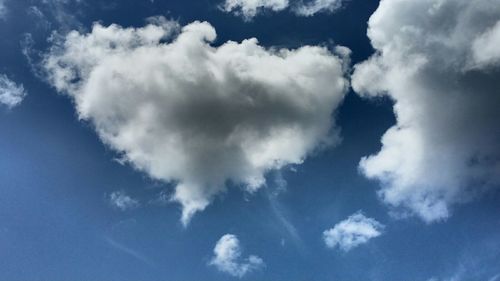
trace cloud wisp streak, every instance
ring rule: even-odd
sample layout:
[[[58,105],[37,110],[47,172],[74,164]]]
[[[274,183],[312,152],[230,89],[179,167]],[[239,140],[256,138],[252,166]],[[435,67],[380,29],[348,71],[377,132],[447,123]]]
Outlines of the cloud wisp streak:
[[[140,261],[152,267],[156,264],[150,259],[139,252],[124,245],[120,243],[108,236],[105,236],[103,240],[115,249]]]

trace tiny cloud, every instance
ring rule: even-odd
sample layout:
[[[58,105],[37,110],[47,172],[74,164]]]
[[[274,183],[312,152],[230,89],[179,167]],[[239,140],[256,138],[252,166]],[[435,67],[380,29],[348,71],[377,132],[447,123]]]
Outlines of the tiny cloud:
[[[260,269],[264,266],[264,262],[260,257],[252,255],[245,259],[241,259],[242,252],[239,240],[235,235],[230,234],[226,234],[219,239],[214,249],[214,256],[208,264],[215,267],[220,271],[240,278],[248,273]]]
[[[373,238],[380,236],[384,227],[383,225],[374,219],[365,217],[360,211],[348,217],[346,220],[337,223],[333,228],[324,231],[323,238],[325,243],[328,248],[333,248],[338,247],[346,252],[362,244],[366,243]]]
[[[139,202],[136,200],[132,198],[123,191],[116,191],[112,193],[111,193],[109,197],[109,201],[111,205],[112,206],[122,211],[123,211],[135,208],[139,206]]]
[[[13,81],[9,79],[6,75],[0,74],[0,103],[8,107],[8,108],[12,108],[20,104],[26,95],[23,85],[18,85]]]
[[[56,42],[45,58],[44,64],[49,80],[57,90],[73,98],[80,119],[90,121],[103,142],[120,153],[124,161],[154,178],[177,185],[171,200],[182,204],[182,222],[186,225],[194,214],[205,209],[217,194],[226,190],[227,183],[242,187],[250,194],[265,185],[265,173],[293,164],[301,164],[308,155],[320,147],[338,142],[338,132],[331,116],[343,99],[348,87],[344,68],[349,52],[347,48],[337,47],[338,56],[323,46],[306,46],[296,49],[263,48],[255,37],[239,42],[229,41],[217,47],[210,45],[216,38],[216,30],[208,22],[194,22],[181,28],[177,23],[159,17],[150,19],[149,24],[141,28],[124,28],[115,24],[105,27],[97,23],[87,35],[72,30],[61,42]]]

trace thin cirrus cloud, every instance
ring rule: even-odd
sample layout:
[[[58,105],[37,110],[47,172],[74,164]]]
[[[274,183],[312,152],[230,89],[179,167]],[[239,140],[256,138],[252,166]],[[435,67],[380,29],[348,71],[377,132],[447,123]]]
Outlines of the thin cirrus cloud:
[[[22,84],[17,84],[13,81],[9,79],[6,75],[0,73],[0,105],[4,105],[8,108],[12,108],[20,104],[26,96],[26,92]]]
[[[381,183],[380,198],[393,208],[393,213],[404,216],[417,215],[427,222],[442,220],[450,216],[450,207],[454,204],[470,201],[486,190],[500,185],[500,96],[500,50],[500,6],[497,1],[486,0],[470,1],[464,0],[416,1],[383,0],[369,21],[368,35],[376,52],[371,58],[356,66],[352,79],[353,89],[363,97],[389,96],[393,101],[397,123],[383,135],[381,149],[377,154],[362,158],[359,169],[368,177],[376,179]]]
[[[293,9],[295,13],[300,16],[312,16],[318,13],[333,13],[340,9],[345,1],[346,0],[314,0],[306,3],[302,2]]]
[[[123,191],[115,191],[110,194],[109,198],[109,202],[111,206],[122,211],[133,209],[139,206],[140,204],[138,200],[134,199],[128,195]]]
[[[327,247],[333,249],[337,247],[346,252],[352,249],[368,242],[368,241],[381,235],[385,226],[374,219],[365,217],[361,212],[357,212],[346,219],[338,223],[332,228],[323,232],[323,239]]]
[[[250,21],[259,14],[265,11],[279,12],[291,7],[292,12],[299,16],[312,16],[318,13],[331,13],[335,12],[341,8],[345,0],[320,0],[294,2],[292,6],[288,0],[227,0],[219,6],[221,10],[227,13],[231,13],[237,16],[241,16],[246,21]]]
[[[209,265],[216,267],[220,271],[240,278],[253,271],[261,269],[265,266],[264,262],[259,256],[251,255],[245,259],[241,258],[242,252],[239,239],[234,234],[225,234],[219,239],[214,248],[214,255],[209,263]]]
[[[4,19],[7,13],[7,9],[5,4],[5,0],[0,0],[0,19]]]
[[[186,225],[194,214],[205,209],[217,194],[225,191],[227,183],[244,187],[247,192],[254,192],[265,184],[265,175],[268,171],[282,168],[291,164],[300,164],[312,152],[320,147],[333,144],[338,140],[334,122],[331,116],[342,100],[348,87],[343,68],[349,52],[347,48],[337,47],[338,57],[325,47],[307,46],[296,49],[267,49],[259,45],[256,38],[246,39],[240,43],[229,41],[218,47],[210,46],[217,36],[215,30],[208,22],[194,22],[181,28],[177,23],[160,18],[154,18],[143,28],[124,28],[117,25],[103,26],[97,23],[87,35],[72,30],[61,42],[55,44],[45,58],[44,66],[48,74],[48,79],[57,90],[73,98],[80,118],[91,122],[103,142],[120,153],[124,160],[153,178],[175,184],[175,192],[170,199],[182,205],[182,222]]]

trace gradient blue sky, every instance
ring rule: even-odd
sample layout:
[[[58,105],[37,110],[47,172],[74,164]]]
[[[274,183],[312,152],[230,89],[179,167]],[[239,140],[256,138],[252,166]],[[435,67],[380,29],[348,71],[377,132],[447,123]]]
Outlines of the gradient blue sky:
[[[186,228],[180,222],[181,210],[178,204],[159,200],[173,191],[174,184],[151,179],[148,175],[116,160],[120,155],[101,142],[90,122],[78,120],[73,101],[55,90],[38,71],[40,56],[52,45],[48,38],[55,29],[62,34],[70,30],[89,31],[93,22],[106,26],[114,22],[125,27],[142,27],[147,17],[161,15],[185,25],[196,20],[206,20],[216,28],[218,37],[214,45],[256,37],[262,46],[299,47],[305,45],[346,46],[352,51],[351,65],[362,62],[375,52],[367,36],[367,21],[380,3],[374,0],[349,0],[335,13],[321,13],[308,17],[299,17],[289,10],[263,13],[248,22],[218,9],[219,1],[128,0],[106,1],[93,0],[65,1],[5,0],[6,14],[0,22],[0,72],[24,87],[27,94],[22,103],[12,108],[0,107],[0,281],[34,280],[239,280],[209,265],[216,242],[224,235],[230,233],[238,236],[244,256],[255,255],[264,260],[264,266],[243,276],[242,280],[296,281],[415,280],[500,280],[500,190],[494,188],[465,202],[453,206],[449,218],[428,223],[417,216],[398,218],[391,214],[392,209],[376,195],[381,186],[377,180],[367,179],[358,167],[361,158],[378,152],[381,147],[381,137],[396,121],[391,97],[363,99],[351,90],[334,115],[341,130],[342,143],[310,154],[303,164],[266,174],[267,185],[251,195],[236,186],[229,186],[228,191],[217,195],[213,203],[195,215]],[[383,234],[348,251],[326,247],[322,233],[359,211],[384,225]],[[133,209],[121,210],[111,205],[109,195],[119,190],[141,203]],[[22,51],[27,43],[25,34],[31,34],[30,57],[35,60],[30,62]],[[29,12],[30,7],[38,7],[43,13],[43,19]]]

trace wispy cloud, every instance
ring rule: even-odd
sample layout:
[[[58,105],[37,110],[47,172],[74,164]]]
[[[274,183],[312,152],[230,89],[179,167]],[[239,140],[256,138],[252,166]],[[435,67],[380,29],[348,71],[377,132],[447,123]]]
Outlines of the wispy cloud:
[[[22,84],[18,85],[13,81],[9,79],[6,75],[0,73],[0,104],[9,107],[7,108],[12,108],[20,104],[23,100],[26,95],[26,93]]]
[[[286,216],[284,208],[281,204],[278,199],[279,194],[286,191],[286,182],[283,178],[281,172],[277,172],[276,175],[275,182],[276,186],[274,190],[269,189],[271,188],[266,189],[266,194],[269,201],[270,206],[272,213],[277,221],[281,224],[283,228],[291,239],[295,247],[302,253],[306,253],[306,248],[300,235],[297,229],[287,216]],[[282,240],[282,244],[285,242]]]
[[[115,249],[136,259],[150,266],[155,266],[155,263],[150,259],[145,256],[139,252],[124,245],[120,243],[108,236],[104,236],[104,240],[111,246]]]
[[[5,5],[5,0],[0,0],[0,19],[6,18],[5,17],[7,13],[7,9]]]
[[[112,207],[116,208],[122,211],[133,209],[139,206],[140,204],[138,200],[134,199],[128,195],[123,191],[116,191],[112,193],[111,193],[109,197],[109,203],[110,203]]]

